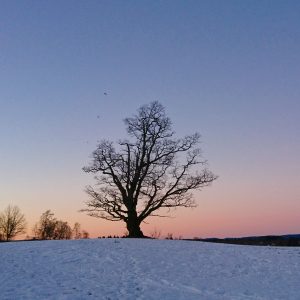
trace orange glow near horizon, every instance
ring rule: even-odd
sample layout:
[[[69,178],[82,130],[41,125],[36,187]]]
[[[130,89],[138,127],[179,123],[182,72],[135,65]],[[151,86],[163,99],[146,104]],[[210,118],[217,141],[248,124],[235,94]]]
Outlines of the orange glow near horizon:
[[[234,237],[264,235],[269,235],[299,233],[299,205],[298,201],[291,201],[286,205],[288,203],[274,199],[272,207],[268,206],[270,202],[261,202],[261,198],[255,199],[245,199],[237,201],[238,193],[232,194],[233,199],[227,195],[223,189],[223,200],[219,195],[218,187],[221,191],[221,184],[216,184],[216,187],[213,186],[196,195],[199,199],[197,208],[193,209],[181,209],[175,210],[171,213],[169,218],[149,217],[142,225],[143,234],[150,235],[155,231],[161,232],[161,237],[165,237],[168,233],[172,233],[174,237],[180,237],[187,238],[200,237],[204,238],[211,237]],[[71,226],[76,222],[80,223],[82,228],[89,232],[91,238],[112,235],[123,236],[126,232],[126,227],[124,222],[112,222],[87,216],[86,214],[77,212],[83,205],[79,204],[77,209],[71,208],[66,204],[58,210],[51,209],[54,213],[57,219],[68,221]],[[39,213],[30,209],[27,211],[21,207],[27,219],[29,225],[27,233],[30,237],[32,227],[44,210]]]

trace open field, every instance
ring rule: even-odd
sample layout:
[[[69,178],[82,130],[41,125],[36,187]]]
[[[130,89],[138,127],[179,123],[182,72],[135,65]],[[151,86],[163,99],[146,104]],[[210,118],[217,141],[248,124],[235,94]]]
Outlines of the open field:
[[[300,248],[240,246],[186,241],[121,239],[96,239],[94,240],[60,241],[46,241],[7,243],[0,243],[1,274],[0,283],[1,299],[135,299],[245,299],[300,299]]]

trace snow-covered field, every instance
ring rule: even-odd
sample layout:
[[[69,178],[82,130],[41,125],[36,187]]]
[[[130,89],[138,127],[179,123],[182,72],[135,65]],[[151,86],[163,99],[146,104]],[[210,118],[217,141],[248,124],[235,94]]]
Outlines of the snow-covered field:
[[[187,241],[120,239],[21,242],[11,243],[0,243],[0,260],[1,264],[0,287],[0,299],[112,299],[205,299],[300,299],[300,248],[263,247],[228,245]]]

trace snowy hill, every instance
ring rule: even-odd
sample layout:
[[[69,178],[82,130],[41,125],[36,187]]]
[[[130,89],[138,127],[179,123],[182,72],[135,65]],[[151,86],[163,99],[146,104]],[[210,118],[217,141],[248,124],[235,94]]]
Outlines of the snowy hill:
[[[1,275],[0,280],[0,299],[112,299],[146,299],[212,299],[300,299],[300,248],[259,247],[218,244],[187,241],[119,239],[97,239],[95,240],[22,242],[0,244]]]

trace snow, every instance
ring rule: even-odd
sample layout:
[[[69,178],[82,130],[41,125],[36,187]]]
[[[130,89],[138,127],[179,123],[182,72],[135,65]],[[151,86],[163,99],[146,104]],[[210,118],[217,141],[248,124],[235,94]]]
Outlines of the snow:
[[[148,299],[223,299],[300,299],[300,248],[242,246],[207,243],[191,241],[120,239],[97,239],[93,240],[61,241],[47,241],[0,243],[0,258],[1,264],[0,287],[0,299],[107,299]]]

